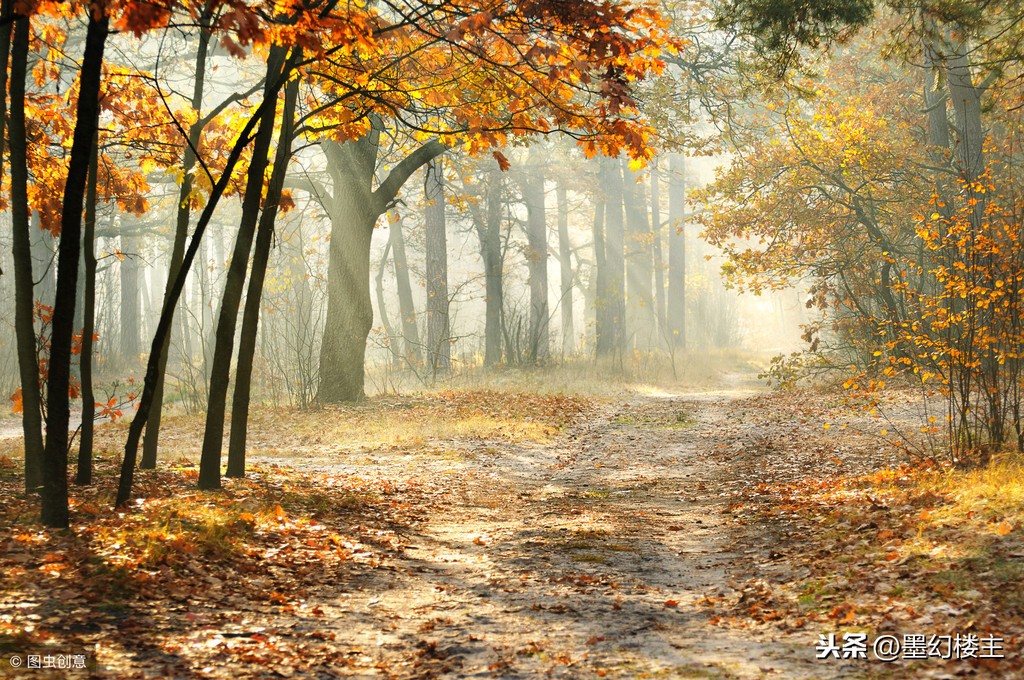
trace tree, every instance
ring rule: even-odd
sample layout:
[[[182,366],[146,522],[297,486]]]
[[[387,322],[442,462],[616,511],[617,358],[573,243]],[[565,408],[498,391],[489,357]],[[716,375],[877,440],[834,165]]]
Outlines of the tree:
[[[574,350],[573,309],[573,273],[571,256],[572,248],[569,238],[568,224],[569,220],[568,194],[566,184],[562,180],[556,188],[556,198],[558,226],[558,246],[560,270],[560,288],[559,305],[561,310],[562,356],[570,356]]]
[[[223,293],[216,331],[203,445],[198,484],[201,489],[219,488],[223,430],[232,354],[234,346],[237,317],[249,263],[249,256],[260,215],[268,156],[274,132],[276,104],[278,95],[296,60],[297,55],[278,45],[272,45],[267,60],[263,100],[266,106],[255,135],[250,163],[248,169],[240,223]],[[261,265],[265,271],[266,262],[265,257]],[[273,214],[265,208],[263,214]]]
[[[504,303],[504,258],[501,240],[502,209],[504,204],[503,195],[503,175],[497,160],[487,163],[475,187],[467,184],[466,191],[472,198],[468,205],[478,239],[480,256],[483,262],[485,281],[485,347],[484,366],[495,366],[502,361],[502,318]]]
[[[357,64],[333,57],[318,73],[323,91],[348,102],[331,122],[349,132],[361,120],[370,121],[362,138],[342,145],[324,143],[334,186],[332,194],[316,191],[338,207],[332,214],[332,247],[329,280],[330,302],[321,355],[319,400],[329,402],[363,398],[363,353],[372,320],[369,289],[369,238],[375,223],[411,172],[450,145],[461,145],[472,154],[503,145],[510,135],[563,132],[576,136],[587,153],[616,155],[625,147],[635,157],[647,157],[648,128],[637,116],[629,87],[662,66],[654,55],[665,45],[675,44],[663,33],[659,15],[647,7],[606,6],[588,2],[569,5],[543,2],[509,5],[497,1],[479,9],[444,3],[410,16],[388,16],[393,29]],[[385,127],[421,139],[436,134],[435,147],[421,146],[393,169],[377,190],[371,188],[380,137]],[[360,106],[375,113],[359,117]],[[537,315],[537,333],[546,325]],[[345,214],[345,227],[333,217]],[[356,88],[367,82],[365,92]]]
[[[668,291],[666,314],[669,333],[675,346],[682,348],[687,347],[686,320],[686,264],[685,221],[685,161],[681,155],[675,154],[670,159],[669,192],[669,240]]]
[[[924,55],[927,71],[876,58],[881,47],[867,38],[843,49],[827,70],[825,83],[813,83],[816,99],[777,107],[765,120],[772,131],[768,138],[753,139],[737,165],[722,174],[708,195],[713,208],[705,221],[707,235],[730,251],[728,271],[759,291],[803,275],[812,279],[812,301],[827,316],[806,333],[812,350],[820,350],[826,332],[869,370],[847,384],[885,385],[883,376],[904,373],[938,379],[948,412],[946,433],[954,461],[961,462],[984,442],[999,445],[1015,433],[1018,448],[1023,446],[1019,393],[1020,317],[1015,286],[1021,275],[1019,208],[1007,196],[1016,195],[1016,140],[993,132],[1019,125],[1019,98],[1002,87],[1012,75],[1002,60],[973,65],[968,57],[1017,51],[1018,32],[996,12],[991,23],[922,5],[914,15],[879,15],[879,34],[902,37],[899,55]],[[731,193],[731,210],[717,200]],[[871,77],[851,78],[869,68]],[[919,96],[924,106],[910,103]]]
[[[253,365],[264,282],[278,212],[282,202],[282,194],[289,163],[292,155],[291,145],[294,134],[296,101],[298,97],[299,79],[294,78],[286,84],[279,137],[270,179],[256,235],[256,240],[243,315],[236,372],[235,390],[233,395],[227,475],[233,477],[244,477],[247,429]]]
[[[548,281],[548,247],[545,199],[545,173],[539,156],[532,147],[528,163],[519,176],[522,196],[527,212],[526,232],[528,248],[526,255],[529,273],[529,314],[528,357],[531,362],[545,362],[550,356]]]
[[[598,323],[597,355],[609,356],[621,353],[625,348],[625,293],[626,289],[624,247],[623,192],[622,177],[619,163],[609,160],[602,162],[601,185],[604,196],[603,209],[604,222],[603,245],[605,268],[605,276],[598,275],[598,280],[604,284],[603,289],[599,287],[597,294],[597,304],[599,309],[606,307],[605,324]]]
[[[367,136],[343,144],[328,140],[321,144],[325,151],[332,180],[332,192],[321,185],[314,190],[331,217],[331,235],[328,271],[328,319],[321,346],[318,400],[322,402],[348,401],[362,399],[364,378],[363,359],[368,334],[372,325],[372,308],[370,298],[370,243],[374,227],[379,217],[390,209],[400,189],[415,170],[445,151],[444,145],[435,140],[423,144],[397,164],[375,190],[372,184],[379,146],[382,121],[378,118]]]
[[[426,247],[427,335],[427,355],[432,379],[448,374],[451,370],[447,250],[443,169],[438,158],[428,162],[425,169],[424,196],[426,203],[424,210],[424,220]]]
[[[30,16],[19,16],[14,22],[10,83],[10,122],[9,126],[11,187],[12,243],[14,263],[16,331],[19,363],[22,418],[25,448],[25,483],[27,492],[35,492],[43,482],[42,467],[44,443],[42,433],[41,402],[34,322],[33,280],[28,192],[28,137],[26,127],[26,94],[25,90],[31,20]]]

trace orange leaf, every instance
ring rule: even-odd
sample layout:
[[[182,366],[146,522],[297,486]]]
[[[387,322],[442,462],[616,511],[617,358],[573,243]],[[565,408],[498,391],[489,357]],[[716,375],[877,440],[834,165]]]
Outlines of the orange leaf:
[[[504,172],[509,170],[511,166],[507,158],[499,151],[495,151],[491,153],[495,159],[498,163],[501,171]]]
[[[23,412],[23,397],[21,387],[17,387],[15,391],[8,399],[13,402],[12,411],[15,414]]]
[[[995,534],[1002,536],[1006,535],[1012,531],[1013,527],[1009,523],[1004,521],[999,524],[995,527]]]
[[[667,607],[677,607],[679,604],[679,602],[675,600],[669,600],[665,601],[664,605]]]

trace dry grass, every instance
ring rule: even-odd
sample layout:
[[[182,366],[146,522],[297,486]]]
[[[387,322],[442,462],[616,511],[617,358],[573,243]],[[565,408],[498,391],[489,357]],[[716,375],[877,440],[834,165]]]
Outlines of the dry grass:
[[[369,368],[366,389],[384,392],[416,392],[426,394],[446,389],[514,391],[541,394],[579,394],[594,398],[619,398],[631,394],[674,393],[730,387],[739,381],[746,387],[757,387],[756,375],[766,369],[770,358],[766,353],[737,349],[677,350],[674,359],[662,351],[624,353],[622,357],[613,357],[596,360],[592,357],[573,357],[536,367],[510,367],[484,368],[478,360],[457,364],[453,375],[432,388],[424,388],[415,376],[393,372],[390,368],[378,366]]]
[[[441,391],[411,396],[379,396],[361,404],[305,410],[254,407],[249,418],[247,453],[251,457],[311,454],[319,456],[369,451],[382,452],[393,451],[410,452],[423,447],[451,447],[451,443],[466,440],[497,440],[515,443],[543,443],[593,410],[593,403],[587,399],[557,395],[539,395],[513,391]],[[165,460],[199,460],[205,417],[200,414],[186,414],[176,408],[167,408],[161,427],[161,458]],[[97,428],[96,450],[114,453],[122,449],[128,423],[122,421]]]

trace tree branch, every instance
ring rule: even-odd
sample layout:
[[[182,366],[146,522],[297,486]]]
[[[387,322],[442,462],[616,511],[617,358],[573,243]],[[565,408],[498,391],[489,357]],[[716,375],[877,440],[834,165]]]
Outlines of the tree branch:
[[[407,156],[393,168],[387,177],[372,194],[374,207],[378,214],[383,214],[393,203],[400,189],[408,179],[417,169],[446,152],[450,148],[438,140],[433,140],[423,145]]]

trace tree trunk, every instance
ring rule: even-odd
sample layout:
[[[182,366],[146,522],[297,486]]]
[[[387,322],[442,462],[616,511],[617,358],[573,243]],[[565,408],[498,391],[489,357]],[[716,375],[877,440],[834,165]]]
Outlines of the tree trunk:
[[[320,356],[317,402],[336,403],[363,399],[365,347],[373,319],[370,285],[370,246],[374,227],[379,216],[388,210],[407,179],[418,168],[447,149],[438,141],[427,142],[397,164],[376,190],[371,190],[382,123],[376,119],[370,133],[363,138],[342,144],[331,141],[322,142],[333,183],[333,196],[323,195],[324,206],[331,218],[331,235],[328,268],[328,303]]]
[[[25,92],[27,57],[29,49],[30,21],[29,17],[20,17],[15,21],[10,80],[10,139],[12,246],[15,286],[15,324],[23,410],[22,421],[25,446],[25,486],[27,494],[36,492],[42,483],[42,462],[44,445],[42,436],[41,399],[34,319],[34,306],[31,231],[27,187],[27,139],[25,123]]]
[[[524,176],[521,181],[524,202],[527,208],[527,229],[530,302],[529,327],[529,359],[534,362],[544,362],[550,357],[549,340],[549,318],[547,257],[548,253],[544,190],[545,177],[541,166],[539,162],[531,164],[528,176]]]
[[[55,269],[56,255],[55,251],[56,239],[49,231],[41,228],[39,211],[29,209],[30,235],[30,243],[34,274],[34,300],[52,310],[55,298]]]
[[[627,298],[627,331],[631,334],[633,347],[648,349],[656,345],[655,334],[655,320],[651,286],[653,276],[650,240],[650,228],[644,184],[638,182],[637,174],[629,169],[627,160],[622,160],[622,172],[625,179],[623,196],[628,228],[626,240]]]
[[[686,334],[686,256],[685,233],[685,158],[677,154],[671,157],[669,184],[669,244],[668,295],[666,307],[666,318],[670,335],[676,347],[685,348],[687,343]]]
[[[387,263],[392,249],[392,239],[394,232],[389,231],[389,239],[380,260],[375,278],[377,306],[387,339],[387,345],[391,358],[392,367],[396,369],[400,368],[402,359],[399,347],[399,334],[391,322],[387,309],[383,281]]]
[[[558,216],[559,261],[561,289],[559,303],[561,311],[562,351],[563,356],[569,356],[574,352],[575,338],[573,312],[573,273],[571,257],[572,250],[568,230],[568,205],[567,190],[564,184],[560,182],[556,192]]]
[[[0,93],[6,93],[8,89],[8,68],[10,63],[11,45],[13,26],[13,21],[5,21],[0,27]],[[4,146],[6,138],[5,129],[8,114],[6,97],[0,97],[0,183],[3,177],[2,162],[5,150]],[[0,16],[7,17],[11,16],[11,8],[12,0],[1,0],[0,5]]]
[[[504,299],[503,282],[503,256],[501,244],[502,177],[500,169],[495,169],[490,174],[488,184],[485,190],[486,212],[479,233],[485,270],[486,313],[485,320],[485,365],[493,366],[501,362],[501,330]]]
[[[200,461],[198,484],[199,489],[212,489],[221,487],[220,468],[227,395],[238,313],[263,194],[264,177],[268,162],[268,154],[273,136],[276,101],[282,82],[283,67],[286,55],[286,49],[276,45],[271,47],[267,62],[267,72],[264,90],[264,99],[268,106],[255,136],[242,206],[238,232],[226,278],[218,320],[213,354],[203,446]]]
[[[331,221],[331,235],[327,275],[328,301],[325,325],[320,354],[320,379],[317,399],[322,403],[356,401],[364,398],[364,359],[366,343],[372,324],[372,305],[370,295],[370,248],[374,226],[381,213],[374,208],[371,187],[380,131],[376,129],[365,137],[342,145],[332,141],[323,143],[333,181],[333,193],[327,206]]]
[[[652,253],[654,270],[654,296],[655,312],[659,336],[667,337],[665,288],[664,275],[664,263],[662,245],[662,225],[660,207],[661,194],[660,189],[660,174],[656,157],[650,165]]]
[[[610,332],[603,333],[598,339],[598,354],[612,354],[620,352],[625,348],[625,283],[623,197],[622,177],[618,161],[603,158],[602,186],[606,199],[604,219],[605,227],[605,258],[607,271],[604,292],[600,295],[601,299],[608,307],[607,319],[610,325]]]
[[[294,133],[294,115],[299,83],[299,79],[293,79],[286,88],[279,140],[262,215],[259,222],[243,316],[236,373],[235,391],[233,396],[227,472],[228,477],[244,477],[247,426],[251,387],[251,378],[263,288],[281,195],[291,156],[291,144]]]
[[[92,484],[93,437],[95,401],[92,380],[93,352],[93,339],[95,324],[96,276],[97,262],[95,254],[95,235],[98,164],[98,136],[94,143],[90,159],[85,212],[85,226],[82,246],[84,256],[85,284],[84,288],[82,345],[80,355],[80,363],[82,394],[82,416],[75,484],[82,485]]]
[[[400,215],[390,226],[390,240],[393,251],[393,260],[402,324],[402,332],[406,361],[414,365],[418,365],[422,359],[417,321],[405,246],[403,219]]]
[[[164,307],[169,298],[171,289],[182,264],[191,213],[192,172],[196,164],[194,149],[198,148],[205,124],[201,118],[190,126],[187,144],[183,152],[182,167],[182,183],[178,193],[175,233],[168,270],[167,283],[163,297]],[[158,364],[152,412],[148,417],[141,464],[144,469],[156,468],[159,432],[161,422],[165,374],[170,342],[169,335],[156,347]],[[205,73],[210,34],[205,28],[209,18],[209,9],[213,4],[208,2],[201,21],[195,68],[195,80],[191,105],[198,116],[201,112],[205,83]],[[173,307],[170,312],[173,325]],[[154,286],[152,295],[156,295]]]
[[[140,353],[139,273],[136,238],[123,233],[120,239],[120,250],[123,258],[120,262],[120,289],[121,295],[120,318],[120,356],[131,366],[138,362]]]
[[[81,239],[82,211],[89,162],[97,128],[104,47],[107,36],[108,16],[90,11],[81,73],[75,126],[62,205],[61,233],[58,261],[56,296],[52,321],[51,349],[47,393],[46,439],[43,458],[43,491],[41,497],[41,521],[49,527],[66,528],[69,522],[67,483],[70,364]]]
[[[194,260],[203,236],[244,148],[248,146],[249,136],[254,128],[270,108],[272,102],[265,101],[240,132],[226,161],[224,170],[213,189],[201,214],[177,274],[173,279],[155,330],[138,410],[129,427],[121,469],[115,508],[123,507],[131,497],[139,443],[143,429],[154,404],[160,359],[159,348],[167,343],[171,328],[174,308],[183,289],[187,273]]]
[[[426,254],[427,328],[427,346],[429,366],[434,379],[450,372],[450,346],[448,291],[447,281],[448,275],[446,242],[445,201],[443,171],[439,160],[433,160],[426,164],[426,174],[424,182],[424,193],[427,204],[424,211]]]
[[[594,308],[595,314],[594,325],[596,354],[604,354],[609,352],[612,340],[613,326],[611,319],[612,308],[610,298],[605,296],[609,293],[605,235],[605,220],[606,198],[602,193],[598,192],[595,201],[593,225],[592,230],[594,245],[595,265],[594,288]]]

